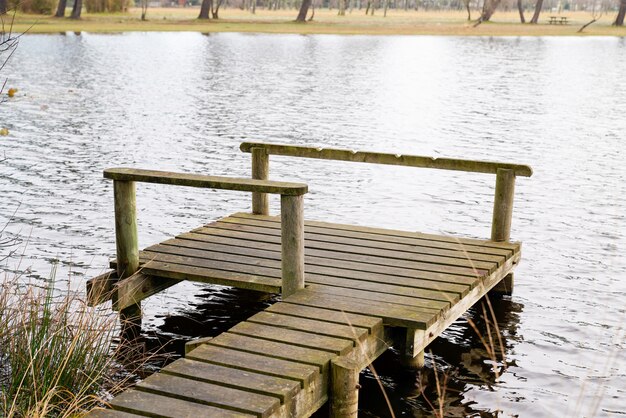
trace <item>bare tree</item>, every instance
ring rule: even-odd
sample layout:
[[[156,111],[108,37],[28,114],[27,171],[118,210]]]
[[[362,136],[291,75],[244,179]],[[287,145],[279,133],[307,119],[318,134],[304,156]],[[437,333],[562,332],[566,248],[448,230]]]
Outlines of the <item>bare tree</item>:
[[[471,21],[471,17],[470,2],[472,0],[463,0],[463,2],[467,12],[467,20],[470,21]]]
[[[474,25],[474,28],[482,23],[482,22],[489,21],[492,16],[495,12],[501,1],[502,0],[485,0],[483,5],[483,9],[481,15],[477,21]]]
[[[302,0],[302,3],[297,16],[296,21],[299,22],[305,22],[308,11],[311,6],[312,2],[312,0]]]
[[[586,28],[601,18],[603,14],[603,10],[600,6],[600,11],[596,10],[596,5],[595,1],[594,1],[591,13],[592,13],[592,19],[581,27],[577,32],[578,33],[582,33],[584,30]]]
[[[338,15],[341,16],[345,16],[346,6],[346,0],[339,0],[338,3]]]
[[[517,0],[517,6],[520,18],[520,22],[522,23],[526,23],[524,13],[522,2],[522,0]]]
[[[141,20],[144,21],[146,20],[146,16],[148,8],[149,2],[149,0],[140,0],[141,12]],[[60,0],[62,1],[64,0]]]
[[[539,19],[540,14],[543,6],[543,0],[537,0],[536,5],[535,3],[535,8],[533,16],[530,21],[531,24],[537,24]]]
[[[0,14],[4,15],[5,14],[6,14],[8,9],[7,0],[0,0]]]
[[[623,26],[624,24],[624,20],[626,16],[626,0],[621,0],[619,6],[618,14],[614,22],[613,21],[613,25],[618,26]]]
[[[67,6],[67,0],[59,0],[57,8],[57,10],[54,16],[57,17],[64,17],[65,15],[65,10]]]
[[[198,18],[199,19],[210,19],[210,15],[209,14],[213,7],[213,0],[203,0],[201,6],[200,12]]]
[[[219,19],[219,9],[222,4],[223,0],[217,0],[216,4],[215,2],[214,5],[216,7],[213,7],[211,12],[212,14],[213,19]]]
[[[81,15],[82,7],[82,0],[75,0],[73,8],[71,13],[70,18],[75,19],[79,19]]]

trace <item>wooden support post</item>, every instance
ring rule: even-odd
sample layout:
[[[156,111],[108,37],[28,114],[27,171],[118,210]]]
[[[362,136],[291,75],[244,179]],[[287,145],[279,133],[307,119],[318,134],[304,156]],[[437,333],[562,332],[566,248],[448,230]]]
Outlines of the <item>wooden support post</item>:
[[[491,237],[492,241],[509,241],[510,237],[511,223],[513,206],[515,182],[515,171],[507,169],[497,169],[496,183]],[[499,283],[492,289],[492,293],[511,295],[513,288],[513,275],[511,272]]]
[[[281,195],[281,249],[282,253],[281,257],[282,261],[282,293],[283,297],[290,296],[298,290],[304,288],[304,228],[303,195]]]
[[[497,171],[494,204],[491,238],[492,241],[509,241],[510,237],[511,223],[514,196],[515,176],[514,170],[499,168]]]
[[[425,332],[422,330],[411,328],[407,328],[406,331],[404,344],[401,351],[401,358],[403,366],[412,369],[420,369],[424,367],[424,347],[420,347],[423,340]]]
[[[269,156],[267,152],[264,148],[254,147],[251,149],[252,163],[252,179],[268,180],[269,176]],[[269,197],[267,193],[253,192],[252,195],[252,214],[269,215]]]
[[[360,387],[359,382],[359,370],[355,362],[341,357],[331,360],[331,381],[330,418],[357,418],[358,414],[358,392]]]
[[[114,181],[114,195],[117,269],[118,279],[122,280],[134,274],[139,268],[138,239],[137,235],[135,183],[130,181]],[[139,336],[141,328],[141,307],[139,303],[120,310],[120,321],[122,328],[122,339],[131,342],[135,341]]]

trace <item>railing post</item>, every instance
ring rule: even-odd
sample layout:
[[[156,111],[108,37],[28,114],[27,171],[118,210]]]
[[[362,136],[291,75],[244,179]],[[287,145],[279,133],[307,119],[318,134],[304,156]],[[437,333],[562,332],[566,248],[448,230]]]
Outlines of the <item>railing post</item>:
[[[344,358],[340,357],[331,361],[331,379],[330,416],[332,418],[357,418],[358,414],[359,373],[359,370],[354,362]]]
[[[260,147],[254,147],[251,149],[252,165],[252,179],[268,180],[269,176],[269,156],[266,150]],[[269,215],[269,201],[267,193],[252,192],[252,214]]]
[[[506,241],[510,240],[511,223],[513,207],[515,179],[515,171],[508,169],[503,169],[499,168],[497,171],[492,225],[491,238],[492,241]]]
[[[304,230],[303,195],[281,195],[281,219],[282,283],[282,292],[284,298],[294,293],[298,290],[304,288]]]
[[[136,216],[136,202],[135,183],[131,181],[116,181],[114,183],[114,197],[115,219],[117,272],[119,281],[129,277],[138,271],[139,267],[138,244]],[[139,336],[141,328],[141,308],[140,304],[135,304],[120,311],[120,320],[122,327],[122,338],[131,342],[136,340]]]
[[[491,238],[492,241],[509,241],[510,236],[515,184],[515,171],[508,169],[504,169],[498,168],[496,176],[496,182],[492,225]],[[511,295],[513,290],[514,282],[514,278],[513,273],[509,273],[492,289],[492,293]]]

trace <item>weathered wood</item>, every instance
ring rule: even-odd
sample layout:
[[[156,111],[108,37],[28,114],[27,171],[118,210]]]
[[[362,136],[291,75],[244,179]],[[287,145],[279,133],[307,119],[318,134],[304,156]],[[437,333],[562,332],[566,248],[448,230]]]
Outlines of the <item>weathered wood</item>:
[[[90,411],[85,417],[92,418],[141,418],[141,416],[139,415],[119,411],[100,409],[96,409]]]
[[[180,282],[180,280],[161,277],[157,277],[145,274],[140,271],[125,279],[119,281],[114,285],[118,296],[113,304],[113,310],[123,310],[134,305],[138,305],[143,299],[158,293]]]
[[[281,406],[278,398],[223,386],[189,379],[183,377],[159,373],[155,373],[142,381],[136,386],[140,390],[174,398],[241,413],[253,415],[259,418],[268,418]]]
[[[341,338],[324,335],[314,334],[306,331],[276,327],[260,323],[242,322],[229,329],[231,333],[285,343],[307,348],[317,349],[338,355],[346,355],[355,345],[353,341]]]
[[[420,245],[416,240],[425,240],[424,244],[441,248],[448,248],[466,252],[492,253],[498,255],[510,255],[510,253],[519,250],[520,243],[511,242],[507,243],[495,242],[488,240],[450,236],[398,230],[346,224],[340,224],[315,221],[305,221],[307,226],[327,229],[328,230],[337,230],[337,236],[341,236],[347,232],[351,234],[360,233],[368,234],[367,237],[360,236],[368,240],[387,242],[399,242],[411,245]],[[280,218],[276,216],[252,215],[247,213],[239,212],[230,216],[232,217],[246,219],[253,219],[275,223],[280,222]],[[411,241],[402,241],[401,238],[409,238]]]
[[[252,337],[226,332],[211,340],[210,344],[230,348],[235,347],[239,350],[276,358],[298,362],[317,366],[322,374],[326,372],[330,361],[335,355],[326,351],[311,348],[307,348],[285,343]]]
[[[336,358],[331,363],[331,385],[330,408],[330,418],[357,418],[358,414],[358,395],[360,386],[359,383],[359,370],[356,362],[341,358]]]
[[[186,342],[185,345],[185,356],[190,352],[201,345],[204,344],[208,343],[209,341],[213,339],[213,337],[201,337],[203,338],[199,338]]]
[[[130,389],[115,397],[110,403],[111,407],[117,410],[146,416],[172,418],[184,418],[204,417],[209,416],[213,418],[247,418],[254,417],[254,415],[231,411],[174,398],[151,393],[134,389]]]
[[[120,281],[136,273],[139,267],[139,259],[136,214],[136,202],[135,183],[131,181],[115,180],[114,185],[114,197],[116,245],[117,275]],[[141,330],[142,313],[140,304],[133,304],[126,307],[120,311],[121,336],[123,340],[130,342],[136,342],[139,338]],[[116,304],[116,295],[114,294],[112,303]]]
[[[104,177],[110,179],[121,181],[152,183],[204,188],[276,194],[295,196],[307,193],[309,187],[305,184],[241,178],[237,178],[221,176],[210,176],[195,174],[177,173],[161,171],[126,168],[111,168],[104,171]]]
[[[180,359],[163,368],[161,373],[174,375],[209,383],[219,384],[223,386],[241,389],[278,398],[283,405],[300,391],[300,384],[296,381],[252,372],[248,372],[233,368],[187,359]]]
[[[150,261],[142,267],[142,271],[147,274],[162,277],[180,280],[187,280],[199,282],[216,284],[272,293],[280,293],[281,287],[281,282],[277,279],[246,274],[226,272],[222,271],[199,267],[194,267],[154,261]]]
[[[512,295],[514,287],[514,273],[511,272],[505,276],[502,280],[493,287],[489,293],[489,294],[502,295],[508,295],[508,296]]]
[[[300,289],[304,288],[305,275],[304,254],[304,209],[303,196],[293,196],[281,195],[281,221],[282,287],[282,293],[284,297],[288,297]]]
[[[382,319],[375,317],[343,312],[339,312],[331,310],[300,305],[294,305],[286,303],[277,303],[264,310],[267,312],[274,312],[297,317],[314,319],[356,327],[368,329],[370,334],[376,333],[382,326]]]
[[[261,148],[251,148],[252,166],[252,179],[267,180],[269,179],[269,157],[265,149]],[[254,192],[252,194],[252,213],[264,215],[269,215],[269,197],[266,193]]]
[[[409,269],[399,269],[391,267],[371,266],[361,263],[328,260],[323,258],[305,257],[305,268],[308,272],[307,277],[308,282],[348,287],[358,287],[374,289],[388,293],[410,294],[431,299],[448,301],[465,293],[478,279],[464,281],[465,276],[461,276],[452,283],[435,280],[421,279],[419,274],[412,276],[413,272]],[[270,277],[280,277],[280,260],[261,258],[251,255],[232,254],[171,245],[155,245],[140,253],[140,264],[149,260],[227,270],[233,270],[238,272],[263,275]],[[385,286],[401,285],[401,288]],[[420,291],[411,288],[422,289]],[[453,293],[448,295],[443,293]]]
[[[235,368],[245,371],[264,374],[294,380],[300,382],[302,388],[308,387],[316,378],[319,374],[319,369],[315,366],[279,359],[264,356],[225,348],[208,345],[202,345],[188,354],[189,359]]]
[[[365,339],[369,333],[367,329],[321,321],[314,319],[310,319],[298,318],[286,315],[268,312],[259,312],[248,319],[248,322],[269,325],[277,327],[282,327],[290,329],[304,331],[315,334],[341,338],[352,340],[356,343]]]
[[[426,156],[405,155],[374,152],[355,151],[342,149],[320,148],[279,144],[245,142],[240,145],[241,152],[250,152],[254,148],[264,148],[268,154],[307,158],[369,163],[440,169],[495,174],[499,168],[512,169],[516,175],[528,177],[532,176],[532,169],[526,165],[470,160],[432,157]]]
[[[112,298],[114,290],[114,284],[118,281],[117,273],[114,269],[86,281],[87,306],[93,307],[105,302]]]
[[[436,321],[438,314],[423,312],[411,307],[384,302],[357,300],[340,296],[315,292],[305,289],[283,300],[284,302],[300,305],[322,308],[350,313],[362,314],[382,318],[384,324],[393,326],[408,327],[412,327],[420,329],[425,329]]]
[[[510,237],[515,183],[515,172],[512,170],[499,169],[497,173],[495,191],[491,239],[496,242],[509,241]]]
[[[414,334],[413,350],[411,355],[415,356],[422,351],[439,335],[465,312],[478,301],[501,280],[505,276],[511,271],[515,264],[519,262],[521,254],[517,253],[493,273],[492,273],[478,286],[471,290],[469,294],[441,315],[436,322],[432,323],[427,329],[420,332],[420,328],[416,327]]]

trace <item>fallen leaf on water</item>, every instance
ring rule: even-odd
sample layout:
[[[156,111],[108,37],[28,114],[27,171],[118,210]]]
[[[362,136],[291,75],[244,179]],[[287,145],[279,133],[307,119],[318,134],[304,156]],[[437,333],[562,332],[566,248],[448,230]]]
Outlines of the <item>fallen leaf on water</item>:
[[[19,92],[18,91],[18,89],[14,88],[10,88],[7,93],[9,97],[14,97],[15,93]]]
[[[6,128],[1,128],[0,131],[0,136],[7,136],[9,134],[9,130]]]

